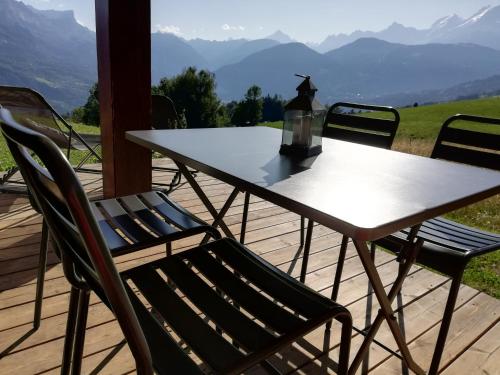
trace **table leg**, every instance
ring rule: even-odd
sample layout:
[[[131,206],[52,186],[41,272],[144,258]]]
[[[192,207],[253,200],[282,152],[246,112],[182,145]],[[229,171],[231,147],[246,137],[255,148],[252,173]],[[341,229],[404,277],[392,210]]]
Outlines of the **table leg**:
[[[217,211],[201,188],[194,178],[185,165],[179,162],[175,161],[175,163],[188,182],[202,202],[210,213],[214,219],[213,226],[220,226],[225,235],[231,238],[235,238],[235,237],[223,220],[223,217],[231,205],[239,191],[235,188],[224,205],[220,212]]]
[[[219,226],[224,223],[223,219],[225,215],[231,206],[240,191],[236,188],[234,188],[230,195],[227,199],[225,203],[215,218],[214,222],[211,225],[216,228],[218,226]],[[211,236],[207,234],[206,234],[203,239],[201,243],[202,244],[204,244],[208,241]],[[228,235],[229,237],[234,238],[234,234],[233,236],[231,232],[231,235]]]
[[[363,241],[353,240],[355,246],[378,301],[381,307],[363,342],[350,367],[349,374],[355,374],[384,319],[386,320],[403,358],[408,368],[418,374],[425,374],[424,370],[414,361],[409,350],[404,337],[398,325],[391,305],[394,299],[401,288],[404,280],[414,262],[422,244],[422,240],[419,240],[415,243],[409,243],[406,253],[406,260],[401,266],[396,279],[388,294],[385,291],[375,265],[371,259],[369,250],[367,244]]]

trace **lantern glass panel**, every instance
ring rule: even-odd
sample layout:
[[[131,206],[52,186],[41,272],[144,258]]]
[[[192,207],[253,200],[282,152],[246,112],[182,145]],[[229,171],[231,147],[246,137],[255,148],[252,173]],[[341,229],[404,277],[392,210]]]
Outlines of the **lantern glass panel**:
[[[297,156],[310,156],[321,152],[322,136],[323,125],[326,112],[324,109],[320,110],[291,110],[285,110],[282,139],[282,147],[280,152],[290,154],[294,154]]]
[[[311,126],[311,143],[310,147],[321,146],[322,142],[322,138],[324,122],[326,114],[326,110],[317,110],[312,112],[313,114]]]

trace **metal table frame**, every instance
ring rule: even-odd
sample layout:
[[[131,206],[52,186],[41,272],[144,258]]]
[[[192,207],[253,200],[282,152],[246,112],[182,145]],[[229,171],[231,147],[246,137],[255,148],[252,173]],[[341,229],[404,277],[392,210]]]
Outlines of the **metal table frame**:
[[[367,242],[373,238],[361,239],[351,235],[358,255],[380,305],[380,309],[375,319],[366,333],[364,340],[349,369],[349,374],[355,374],[363,360],[383,321],[386,321],[401,353],[401,358],[409,369],[418,374],[426,373],[414,360],[407,345],[403,334],[398,324],[392,307],[392,303],[399,292],[410,269],[416,260],[422,241],[414,238],[424,218],[416,223],[412,223],[412,229],[399,259],[400,263],[398,274],[389,292],[386,292],[371,256]],[[220,173],[210,166],[205,165],[201,162],[190,159],[183,155],[145,139],[140,137],[146,132],[142,131],[138,135],[134,132],[126,134],[128,139],[158,152],[167,154],[175,162],[179,169],[208,210],[214,219],[213,225],[220,227],[226,236],[234,238],[233,234],[224,222],[224,217],[239,192],[248,192],[302,215],[307,216],[298,207],[285,204],[279,199],[271,199],[258,188],[250,183],[245,186],[238,186],[237,177],[229,176],[224,173]],[[235,187],[221,209],[217,211],[199,185],[189,172],[187,166],[195,168]],[[473,199],[462,199],[460,203],[455,202],[448,211],[482,199],[500,191],[500,182],[498,182],[484,192],[478,192]],[[305,241],[311,241],[309,232]],[[366,146],[354,145],[351,147],[364,147]],[[245,199],[248,199],[248,194],[245,194]],[[314,218],[318,223],[322,221]],[[331,228],[338,231],[340,228]],[[249,212],[244,212],[245,217]],[[208,241],[205,237],[202,241]],[[382,152],[392,152],[384,150]],[[442,213],[438,212],[434,216]]]

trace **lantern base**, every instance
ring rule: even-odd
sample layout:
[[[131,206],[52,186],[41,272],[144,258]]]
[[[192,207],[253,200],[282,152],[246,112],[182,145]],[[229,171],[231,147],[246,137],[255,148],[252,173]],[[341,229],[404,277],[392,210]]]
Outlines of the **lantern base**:
[[[306,147],[293,145],[289,145],[283,144],[280,148],[280,154],[289,155],[296,157],[305,158],[317,155],[322,152],[322,146],[318,145],[311,147]]]

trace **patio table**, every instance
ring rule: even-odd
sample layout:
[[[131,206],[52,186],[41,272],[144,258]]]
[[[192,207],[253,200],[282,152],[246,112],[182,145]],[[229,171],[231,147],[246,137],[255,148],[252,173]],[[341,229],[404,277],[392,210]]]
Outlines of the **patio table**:
[[[323,139],[323,153],[306,159],[295,159],[279,154],[281,131],[265,127],[247,128],[230,128],[128,131],[125,138],[172,158],[214,218],[226,235],[233,236],[222,219],[239,191],[245,191],[303,216],[352,238],[354,244],[381,308],[352,363],[348,373],[355,373],[384,318],[388,324],[406,365],[419,375],[425,373],[414,361],[395,318],[391,305],[416,258],[419,248],[419,241],[410,241],[395,281],[389,293],[385,291],[375,265],[370,256],[367,242],[378,239],[405,228],[412,227],[416,233],[419,223],[491,196],[500,192],[500,173],[484,169],[346,142],[328,139]],[[196,169],[235,187],[221,210],[217,212],[186,167]]]

